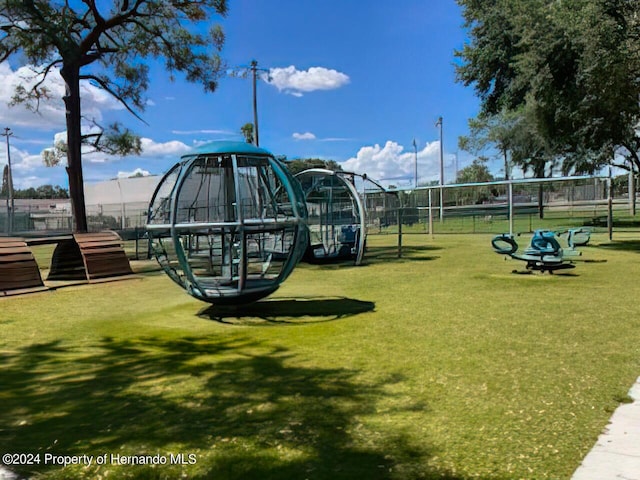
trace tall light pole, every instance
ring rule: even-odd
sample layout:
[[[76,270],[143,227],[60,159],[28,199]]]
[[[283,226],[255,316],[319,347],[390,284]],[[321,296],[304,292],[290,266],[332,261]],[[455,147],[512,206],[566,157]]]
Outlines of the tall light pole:
[[[251,61],[250,68],[252,75],[253,102],[253,108],[254,130],[254,142],[255,146],[259,146],[259,135],[258,120],[257,97],[257,80],[258,72],[269,72],[270,69],[258,68],[258,63],[255,59]]]
[[[444,214],[443,199],[444,172],[443,145],[443,118],[441,115],[436,123],[436,126],[439,127],[440,165],[440,220],[442,223]]]
[[[413,140],[413,144],[415,156],[414,163],[414,188],[417,188],[418,184],[418,169],[417,162],[418,164],[417,144],[415,138]]]
[[[7,161],[7,187],[8,193],[7,202],[8,220],[7,231],[10,235],[13,230],[14,204],[12,173],[10,151],[10,143],[9,138],[12,134],[10,128],[5,127],[4,131],[1,135],[6,137]]]
[[[255,146],[259,146],[258,107],[257,106],[257,88],[258,72],[267,72],[270,70],[266,69],[258,68],[258,63],[255,59],[251,61],[249,66],[241,66],[228,70],[227,74],[232,77],[247,78],[250,72],[252,79],[252,97],[253,119],[253,143]]]
[[[257,61],[252,59],[250,68],[252,73],[253,97],[253,108],[254,130],[254,142],[255,146],[259,146],[259,133],[258,124],[257,101]]]

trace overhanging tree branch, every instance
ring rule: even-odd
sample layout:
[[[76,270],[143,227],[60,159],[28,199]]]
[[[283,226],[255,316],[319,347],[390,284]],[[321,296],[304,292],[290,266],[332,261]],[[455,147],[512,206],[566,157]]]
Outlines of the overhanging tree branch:
[[[5,22],[1,28],[5,35],[0,37],[0,59],[5,60],[20,54],[19,60],[36,65],[47,63],[41,82],[53,73],[53,65],[60,66],[60,73],[65,82],[66,92],[64,97],[67,127],[67,169],[76,230],[83,231],[87,228],[85,211],[81,160],[83,136],[81,130],[80,81],[89,80],[112,96],[137,118],[143,121],[137,112],[144,109],[143,95],[148,83],[148,68],[144,62],[151,58],[164,58],[166,68],[184,73],[188,81],[201,83],[206,91],[213,91],[222,72],[222,63],[217,55],[225,38],[219,31],[207,38],[199,32],[199,24],[210,21],[213,16],[225,16],[227,11],[226,0],[169,1],[163,0],[123,0],[108,12],[96,0],[67,1],[61,2],[41,0],[5,0],[0,5],[0,16]],[[112,148],[120,152],[139,148],[139,144],[128,130],[113,129],[112,133],[89,137],[100,148]],[[39,83],[36,89],[30,93],[36,97],[44,92],[43,83]],[[91,65],[91,71],[83,71]]]

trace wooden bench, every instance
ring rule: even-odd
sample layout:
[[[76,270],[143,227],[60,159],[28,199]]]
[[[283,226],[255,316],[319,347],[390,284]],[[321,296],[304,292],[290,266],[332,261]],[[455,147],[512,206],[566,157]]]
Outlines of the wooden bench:
[[[0,237],[0,292],[34,289],[40,289],[44,287],[39,268],[31,251],[24,239],[20,238],[4,237]]]
[[[47,280],[87,280],[132,274],[130,264],[123,247],[122,240],[117,233],[110,231],[96,233],[76,233],[70,238],[59,242],[54,251],[52,258],[50,271]]]

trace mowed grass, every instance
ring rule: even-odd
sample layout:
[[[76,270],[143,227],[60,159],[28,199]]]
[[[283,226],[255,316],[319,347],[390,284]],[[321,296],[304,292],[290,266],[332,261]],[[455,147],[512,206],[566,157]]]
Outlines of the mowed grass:
[[[597,233],[577,267],[563,275],[510,273],[525,266],[492,253],[488,235],[406,235],[402,259],[397,258],[395,235],[369,236],[365,266],[302,264],[274,295],[256,304],[238,309],[213,307],[191,298],[161,272],[150,272],[147,263],[135,266],[148,272],[128,280],[66,288],[0,299],[0,452],[41,454],[41,464],[10,468],[31,478],[250,479],[569,479],[640,372],[640,281],[640,240],[637,234],[618,234],[614,243]],[[170,454],[184,453],[185,465],[120,465],[112,455],[160,455],[170,463]],[[108,455],[106,463],[62,467],[43,464],[44,455]]]

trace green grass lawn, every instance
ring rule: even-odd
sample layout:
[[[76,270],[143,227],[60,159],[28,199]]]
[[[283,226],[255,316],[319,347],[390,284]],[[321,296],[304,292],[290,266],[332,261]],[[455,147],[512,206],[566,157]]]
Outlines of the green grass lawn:
[[[300,265],[276,293],[259,303],[236,310],[210,306],[191,298],[163,274],[142,263],[134,266],[146,272],[133,279],[65,288],[28,295],[0,298],[0,452],[40,454],[41,464],[11,468],[31,478],[250,479],[569,479],[640,372],[640,281],[640,234],[627,233],[610,243],[602,233],[592,236],[592,246],[582,248],[584,261],[565,274],[512,274],[525,264],[497,256],[490,248],[491,235],[409,235],[404,238],[404,258],[397,259],[394,235],[369,236],[365,266]],[[184,453],[185,465],[134,466],[117,464],[115,455],[160,455],[170,464],[170,454]],[[108,456],[106,464],[60,467],[42,464],[46,454]]]

